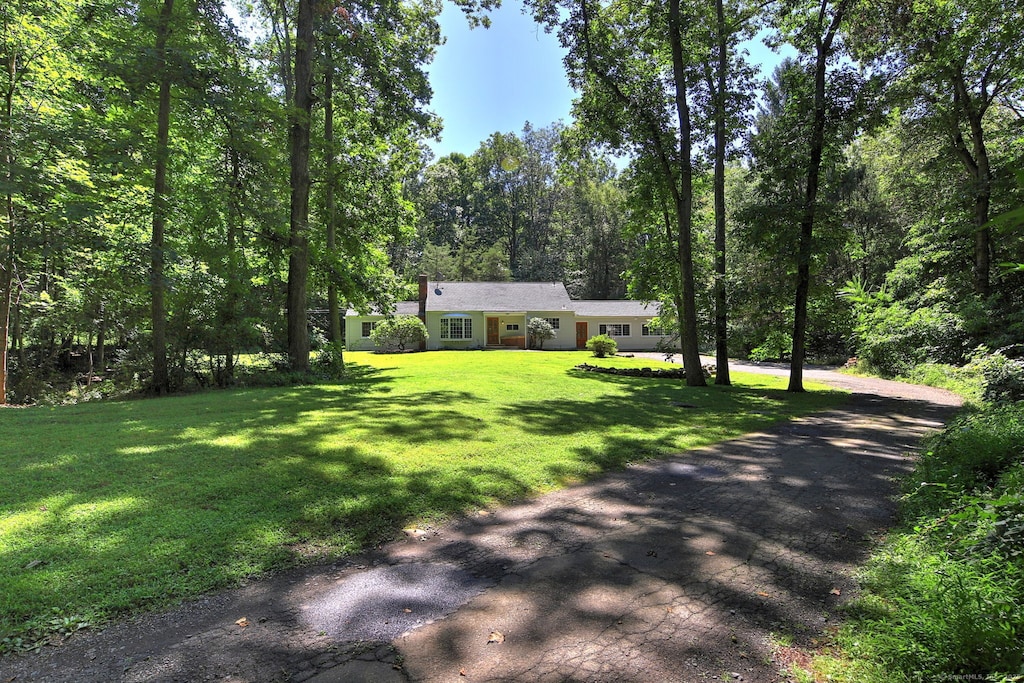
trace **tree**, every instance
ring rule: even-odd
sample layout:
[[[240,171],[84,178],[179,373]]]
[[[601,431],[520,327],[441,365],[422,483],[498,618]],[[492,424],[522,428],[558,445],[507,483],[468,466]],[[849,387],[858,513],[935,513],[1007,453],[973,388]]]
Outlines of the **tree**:
[[[571,297],[581,299],[605,299],[624,298],[627,289],[624,274],[635,254],[625,235],[627,216],[626,192],[611,160],[602,155],[600,150],[586,139],[586,132],[580,129],[571,129],[564,134],[559,153],[560,161],[557,180],[561,187],[554,220],[557,229],[564,237],[564,281]]]
[[[551,27],[558,27],[560,39],[568,49],[566,64],[570,83],[583,92],[574,109],[583,124],[615,149],[634,151],[645,166],[645,177],[653,180],[660,203],[667,208],[670,222],[666,225],[673,249],[672,257],[678,273],[662,286],[670,293],[679,320],[681,348],[688,386],[702,386],[706,383],[700,364],[693,247],[693,125],[690,100],[701,85],[696,66],[706,59],[706,52],[693,37],[698,13],[696,6],[682,6],[681,0],[669,0],[667,5],[634,0],[600,3],[589,0],[538,0],[532,3],[536,17]]]
[[[945,147],[963,168],[973,205],[973,279],[975,292],[982,297],[990,294],[993,244],[990,217],[995,175],[989,148],[994,131],[991,123],[1001,106],[1017,108],[1024,93],[1024,16],[1019,3],[983,0],[967,3],[897,0],[873,3],[854,31],[858,53],[892,78],[899,101],[906,105],[903,115],[943,141]]]
[[[158,84],[158,108],[154,157],[154,184],[152,204],[152,231],[150,248],[151,268],[151,307],[153,366],[152,389],[159,395],[169,391],[169,382],[166,351],[165,270],[165,246],[164,235],[168,210],[168,198],[167,169],[168,165],[172,75],[167,63],[167,51],[175,0],[163,0],[155,30],[155,71]]]
[[[289,109],[290,211],[288,242],[287,318],[288,352],[291,369],[296,372],[305,372],[309,366],[308,302],[307,285],[309,270],[309,212],[310,178],[309,170],[311,117],[314,97],[313,93],[314,35],[314,11],[317,0],[298,0],[295,27],[292,101]]]
[[[3,198],[3,214],[0,220],[0,406],[7,403],[11,313],[17,282],[18,253],[22,243],[29,241],[25,233],[30,215],[45,209],[32,207],[30,198],[46,191],[46,174],[60,154],[59,136],[49,139],[55,117],[61,116],[68,90],[58,77],[76,71],[64,44],[81,24],[77,3],[64,3],[55,8],[32,0],[16,0],[0,6],[0,60],[3,70],[0,92],[3,104],[0,112],[0,194]]]
[[[840,29],[853,0],[823,1],[819,3],[786,3],[781,7],[780,28],[807,61],[808,76],[811,80],[805,133],[807,157],[804,167],[805,176],[799,210],[799,232],[796,265],[797,271],[794,313],[790,378],[787,391],[803,392],[803,368],[806,352],[807,308],[810,289],[810,274],[815,224],[823,154],[825,150],[830,102],[828,86],[830,63],[835,61],[841,44]]]
[[[741,39],[751,37],[755,12],[739,3],[730,3],[728,9],[724,0],[715,0],[715,15],[710,38],[713,59],[706,61],[705,78],[708,84],[709,106],[713,122],[714,206],[715,225],[714,238],[714,307],[715,311],[716,385],[731,385],[729,366],[727,274],[726,265],[726,210],[725,167],[730,143],[736,136],[736,132],[748,122],[742,107],[751,94],[753,77],[750,68],[738,53],[738,44]]]
[[[529,338],[529,345],[542,350],[544,341],[554,338],[556,332],[550,322],[543,318],[531,318],[527,324],[527,331]]]
[[[383,352],[390,352],[395,351],[402,352],[416,348],[429,338],[426,326],[417,316],[409,315],[399,315],[384,320],[378,323],[371,332],[371,340],[378,349]]]
[[[556,202],[554,179],[556,169],[554,150],[557,134],[555,129],[534,130],[527,122],[520,137],[512,133],[493,133],[470,158],[474,174],[474,214],[476,218],[477,234],[485,243],[500,243],[506,254],[508,267],[515,279],[559,279],[558,274],[537,265],[539,256],[547,252],[546,240],[551,234],[551,222]]]

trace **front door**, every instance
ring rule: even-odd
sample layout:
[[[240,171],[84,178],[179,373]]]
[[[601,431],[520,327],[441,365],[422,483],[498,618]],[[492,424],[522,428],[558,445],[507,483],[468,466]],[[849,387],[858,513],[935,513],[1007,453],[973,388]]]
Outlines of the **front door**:
[[[588,338],[588,322],[576,322],[576,349],[585,349]]]
[[[500,345],[499,320],[497,317],[489,317],[486,319],[487,341],[487,345],[492,346]]]

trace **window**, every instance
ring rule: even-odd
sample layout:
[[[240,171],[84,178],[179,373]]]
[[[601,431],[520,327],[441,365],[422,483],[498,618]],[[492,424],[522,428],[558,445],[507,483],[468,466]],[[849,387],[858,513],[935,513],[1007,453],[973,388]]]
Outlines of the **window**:
[[[544,320],[548,322],[555,331],[560,330],[560,318],[544,318]]]
[[[518,325],[520,324],[507,324],[506,326],[506,330],[509,331],[518,331],[520,326]]]
[[[653,327],[649,325],[645,324],[642,327],[642,336],[664,336],[665,334],[664,329],[659,327]]]
[[[627,337],[631,335],[630,324],[599,324],[599,333],[613,337]]]
[[[447,340],[460,340],[472,338],[472,322],[471,318],[465,317],[444,317],[440,319],[441,327],[441,338]]]
[[[379,323],[379,321],[373,321],[369,322],[365,321],[361,323],[361,336],[364,338],[369,338],[372,332],[376,327]]]

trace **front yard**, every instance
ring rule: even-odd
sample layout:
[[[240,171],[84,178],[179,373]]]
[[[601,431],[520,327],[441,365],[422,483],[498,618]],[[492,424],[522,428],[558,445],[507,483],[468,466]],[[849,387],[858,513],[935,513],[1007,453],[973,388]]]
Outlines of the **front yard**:
[[[572,370],[580,362],[639,367],[661,365],[650,360],[615,358],[596,362],[587,354],[567,352],[438,352],[389,356],[348,353],[353,377],[343,384],[222,391],[160,399],[0,411],[0,455],[4,478],[0,491],[0,636],[0,652],[25,647],[51,632],[68,631],[131,611],[159,608],[273,569],[355,552],[393,537],[405,527],[544,492],[639,460],[667,455],[760,429],[784,418],[832,406],[842,396],[825,390],[789,395],[783,378],[733,373],[734,387],[687,388],[676,380],[608,376]]]

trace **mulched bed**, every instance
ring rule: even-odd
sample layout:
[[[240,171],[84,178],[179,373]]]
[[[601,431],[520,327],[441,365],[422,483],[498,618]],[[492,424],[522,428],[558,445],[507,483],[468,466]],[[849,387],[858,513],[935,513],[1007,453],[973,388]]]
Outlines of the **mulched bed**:
[[[647,367],[643,368],[620,368],[596,366],[585,363],[575,366],[575,369],[587,372],[594,372],[619,376],[682,379],[686,378],[685,370],[681,367],[668,369],[655,369]],[[706,365],[702,367],[706,377],[714,373],[714,366]]]

